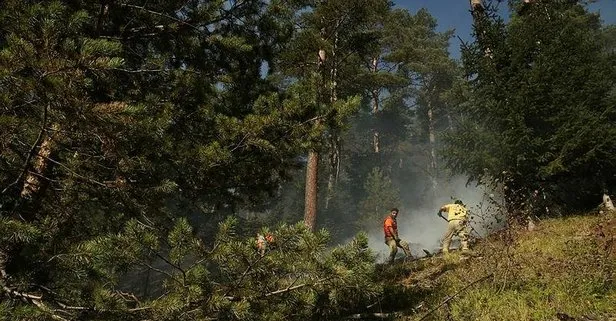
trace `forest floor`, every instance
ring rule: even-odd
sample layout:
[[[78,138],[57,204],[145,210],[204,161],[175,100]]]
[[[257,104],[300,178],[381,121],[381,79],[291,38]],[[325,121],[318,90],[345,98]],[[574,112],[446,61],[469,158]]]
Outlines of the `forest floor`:
[[[516,320],[616,321],[616,214],[605,215],[587,214],[561,218],[547,219],[539,222],[533,231],[522,229],[508,229],[491,235],[473,245],[471,253],[463,255],[455,251],[446,256],[437,255],[408,262],[402,261],[389,266],[385,265],[379,266],[379,276],[385,288],[386,297],[370,307],[371,312],[355,318],[402,320]]]

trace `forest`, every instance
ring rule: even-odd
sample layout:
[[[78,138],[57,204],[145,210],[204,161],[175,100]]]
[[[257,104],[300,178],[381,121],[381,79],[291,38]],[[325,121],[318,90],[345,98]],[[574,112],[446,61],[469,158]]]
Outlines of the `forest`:
[[[539,221],[595,211],[603,195],[616,195],[616,29],[587,7],[591,1],[561,0],[470,0],[465,14],[472,17],[472,41],[462,41],[460,60],[449,52],[455,31],[438,31],[439,22],[425,9],[412,12],[386,0],[4,0],[0,2],[0,320],[150,320],[340,320],[369,311],[376,301],[391,300],[382,262],[387,246],[383,241],[383,220],[392,208],[400,208],[399,229],[417,258],[438,250],[446,224],[435,214],[442,205],[462,198],[474,214],[475,238]],[[258,251],[259,235],[268,235],[268,250]],[[498,12],[505,5],[507,15]]]

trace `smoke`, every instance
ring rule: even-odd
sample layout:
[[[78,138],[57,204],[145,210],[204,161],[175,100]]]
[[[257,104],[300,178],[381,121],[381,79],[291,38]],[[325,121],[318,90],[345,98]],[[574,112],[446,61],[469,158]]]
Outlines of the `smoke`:
[[[432,253],[440,251],[440,240],[446,231],[447,225],[446,221],[437,216],[437,212],[442,205],[452,203],[457,199],[462,200],[470,212],[470,236],[478,238],[484,237],[490,232],[502,226],[497,204],[500,204],[500,196],[492,190],[484,186],[477,186],[473,182],[467,186],[467,179],[463,177],[454,177],[437,188],[433,197],[425,197],[422,202],[413,204],[403,204],[399,207],[400,211],[397,219],[399,235],[401,239],[409,242],[413,256],[420,257],[425,256],[424,249]],[[382,224],[367,231],[370,247],[378,256],[380,261],[384,261],[390,253],[384,241]],[[455,248],[458,243],[454,238],[451,248]],[[406,193],[403,189],[400,193]]]

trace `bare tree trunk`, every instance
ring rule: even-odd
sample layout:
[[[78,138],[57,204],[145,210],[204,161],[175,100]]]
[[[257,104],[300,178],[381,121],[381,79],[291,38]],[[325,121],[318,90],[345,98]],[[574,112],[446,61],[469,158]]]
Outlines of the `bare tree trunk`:
[[[338,177],[340,162],[340,140],[337,132],[332,131],[330,138],[330,167],[325,205],[325,209],[328,209],[330,201],[333,196]],[[336,56],[337,52],[338,36],[337,31],[334,35],[333,49],[331,53],[331,62],[332,67],[330,71],[331,90],[330,93],[330,102],[333,106],[337,100],[337,72],[338,74]],[[338,24],[335,29],[338,30]]]
[[[319,154],[314,150],[309,152],[306,174],[305,203],[304,223],[308,228],[309,230],[313,231],[316,225],[317,209],[318,180],[318,170]]]
[[[333,197],[335,186],[337,182],[339,170],[340,162],[340,141],[336,134],[334,137],[330,137],[330,171],[328,176],[328,180],[327,193],[325,203],[325,209],[328,209],[330,201]]]
[[[331,57],[332,67],[330,73],[331,84],[330,101],[333,105],[337,100],[337,75],[338,73],[336,57],[337,53],[338,37],[338,32],[336,31],[334,35],[333,50],[332,48]],[[338,30],[339,24],[339,20],[336,25],[336,30]]]
[[[375,118],[379,110],[379,89],[375,88],[371,90],[372,100],[372,113]],[[379,153],[380,146],[379,138],[379,134],[378,129],[375,128],[373,131],[373,147],[375,153]],[[372,58],[371,72],[376,73],[378,69],[378,62],[379,56]]]
[[[433,192],[434,190],[435,192],[438,186],[437,175],[438,175],[437,168],[435,140],[435,133],[433,111],[432,104],[428,98],[428,123],[429,137],[430,159],[429,166],[430,171],[429,171],[431,178]]]

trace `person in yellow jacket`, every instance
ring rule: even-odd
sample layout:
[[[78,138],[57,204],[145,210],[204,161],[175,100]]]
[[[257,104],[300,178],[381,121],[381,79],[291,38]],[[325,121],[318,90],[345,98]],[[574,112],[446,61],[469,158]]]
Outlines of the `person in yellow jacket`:
[[[449,248],[451,241],[454,236],[458,236],[460,239],[462,251],[468,251],[468,233],[467,228],[468,222],[467,215],[468,217],[468,212],[465,206],[461,200],[457,200],[452,204],[447,204],[441,207],[438,212],[438,216],[448,221],[448,228],[442,239],[442,252],[446,254],[449,252]],[[446,219],[442,214],[443,211],[449,213]]]

